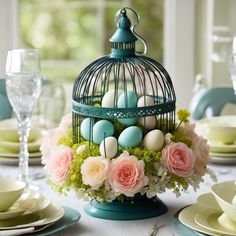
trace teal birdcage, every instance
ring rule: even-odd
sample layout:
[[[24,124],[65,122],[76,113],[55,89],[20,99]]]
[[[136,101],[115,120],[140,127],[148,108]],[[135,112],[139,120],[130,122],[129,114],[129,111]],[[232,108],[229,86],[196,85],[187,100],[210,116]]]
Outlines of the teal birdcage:
[[[119,142],[121,134],[126,128],[137,127],[144,137],[150,130],[158,129],[165,133],[175,131],[175,93],[170,76],[163,66],[158,62],[144,55],[147,48],[145,41],[135,33],[134,29],[137,24],[131,25],[131,22],[127,16],[127,9],[135,14],[138,23],[139,17],[136,12],[129,8],[122,8],[116,15],[117,30],[110,40],[111,44],[111,54],[97,59],[87,66],[79,75],[74,83],[72,105],[72,123],[73,143],[80,143],[86,140],[90,143],[100,144],[102,140],[109,136],[113,136],[118,139],[120,150],[124,148]],[[95,217],[118,220],[117,219],[127,220],[147,218],[163,214],[167,211],[167,207],[156,197],[152,199],[143,199],[143,197],[137,196],[132,200],[132,204],[115,202],[107,205],[101,204],[93,200],[85,210],[89,214]],[[141,54],[136,53],[135,42],[141,40],[144,46],[144,52]],[[108,125],[95,132],[95,127],[99,122]],[[124,147],[127,142],[131,142],[137,138],[135,135],[129,138],[125,137]],[[108,157],[108,151],[104,145],[105,153],[105,157]],[[84,124],[87,125],[87,134],[84,130]],[[112,128],[112,133],[108,130]]]
[[[146,44],[144,40],[133,31],[137,24],[132,26],[126,13],[127,7],[119,11],[116,16],[117,30],[110,40],[111,44],[111,54],[97,59],[87,66],[79,75],[74,83],[73,94],[73,121],[73,143],[79,142],[81,135],[80,129],[78,129],[85,118],[90,117],[97,119],[104,119],[111,120],[115,127],[122,126],[122,122],[126,125],[134,125],[136,120],[141,120],[144,133],[151,128],[147,124],[151,117],[155,117],[156,122],[155,127],[166,132],[173,131],[175,127],[175,101],[176,103],[175,93],[170,76],[163,66],[158,62],[150,58],[143,55],[138,55],[135,51],[135,42],[139,39],[143,41],[146,50]],[[129,92],[131,91],[136,94],[137,98],[143,96],[143,106],[137,107],[131,106],[129,99]],[[112,96],[108,97],[111,100],[107,106],[102,104],[104,96],[111,90]],[[123,106],[119,106],[118,100],[120,93],[124,93],[124,99]],[[153,102],[148,105],[148,98],[152,98]],[[92,141],[93,134],[91,129],[91,136],[90,140]],[[139,23],[139,16],[132,10],[136,14]]]

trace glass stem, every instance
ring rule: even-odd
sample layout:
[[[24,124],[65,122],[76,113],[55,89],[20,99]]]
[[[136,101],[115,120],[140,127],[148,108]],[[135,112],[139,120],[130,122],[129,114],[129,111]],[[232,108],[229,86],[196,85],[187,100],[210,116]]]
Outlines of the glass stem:
[[[29,179],[27,178],[29,177],[28,170],[28,161],[29,157],[28,146],[28,140],[31,124],[30,119],[26,119],[23,121],[19,122],[18,126],[19,128],[19,132],[18,130],[19,136],[20,146],[19,163],[19,167],[20,171],[19,178],[26,183],[28,183]]]

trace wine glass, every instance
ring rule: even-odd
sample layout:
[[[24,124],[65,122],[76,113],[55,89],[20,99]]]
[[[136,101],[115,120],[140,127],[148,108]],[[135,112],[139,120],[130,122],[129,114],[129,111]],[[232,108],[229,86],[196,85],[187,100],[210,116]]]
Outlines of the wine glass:
[[[6,63],[6,88],[8,97],[12,107],[15,113],[18,123],[18,131],[20,144],[19,163],[19,169],[20,171],[19,178],[24,181],[29,188],[29,180],[28,161],[29,157],[28,146],[27,142],[31,126],[31,115],[36,102],[40,94],[41,88],[41,82],[40,61],[38,51],[35,49],[15,49],[8,52]]]

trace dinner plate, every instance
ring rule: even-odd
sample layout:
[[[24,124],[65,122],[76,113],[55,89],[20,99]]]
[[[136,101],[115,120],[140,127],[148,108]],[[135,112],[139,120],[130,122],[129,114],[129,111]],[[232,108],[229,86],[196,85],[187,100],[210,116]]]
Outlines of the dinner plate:
[[[1,153],[0,151],[0,157],[13,158],[19,159],[18,158],[19,154],[17,153]],[[32,158],[41,157],[41,152],[36,152],[32,153],[29,153],[29,158]]]
[[[215,213],[211,213],[207,211],[204,211],[204,213],[201,212],[197,214],[196,215],[194,218],[195,222],[200,226],[210,231],[227,236],[234,236],[236,235],[236,231],[233,231],[225,227],[221,226],[222,225],[218,222],[218,218],[221,216],[222,212],[220,214],[219,212]]]
[[[211,212],[213,211],[209,211],[209,209],[201,207],[201,205],[197,204],[193,204],[183,209],[179,214],[179,221],[183,224],[191,229],[192,229],[201,233],[203,233],[212,236],[216,236],[216,233],[199,225],[195,222],[195,216],[201,212],[202,211],[208,213],[206,212]]]
[[[221,153],[219,152],[226,153],[236,153],[236,143],[232,144],[215,143],[213,143],[211,142],[209,143],[210,147],[210,152],[214,152]]]
[[[28,227],[35,227],[50,224],[55,222],[62,218],[64,214],[64,209],[59,205],[55,203],[51,202],[48,207],[47,207],[41,211],[30,214],[22,215],[16,217],[12,219],[4,220],[0,221],[0,230],[13,229],[18,229]]]
[[[44,236],[51,235],[58,232],[68,228],[72,226],[74,224],[80,219],[81,215],[77,210],[68,207],[64,207],[64,216],[59,220],[55,223],[45,229],[40,229],[40,232],[36,232],[30,234],[28,235],[37,236]],[[37,231],[37,229],[35,230]]]

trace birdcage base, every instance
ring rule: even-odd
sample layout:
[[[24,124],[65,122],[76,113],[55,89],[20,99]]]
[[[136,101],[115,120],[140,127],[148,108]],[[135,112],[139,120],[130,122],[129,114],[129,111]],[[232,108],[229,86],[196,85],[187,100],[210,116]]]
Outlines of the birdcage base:
[[[110,203],[99,203],[95,200],[93,200],[85,206],[85,212],[89,215],[93,217],[112,220],[136,220],[149,218],[159,216],[165,214],[168,210],[167,206],[157,197],[154,197],[150,199],[145,196],[134,197],[131,201],[125,201],[121,202],[117,201],[114,201]]]

